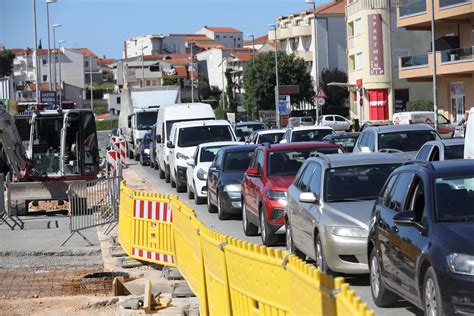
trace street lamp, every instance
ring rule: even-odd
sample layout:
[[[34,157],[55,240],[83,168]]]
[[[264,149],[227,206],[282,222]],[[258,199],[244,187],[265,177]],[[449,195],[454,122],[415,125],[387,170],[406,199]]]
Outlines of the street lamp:
[[[279,86],[278,65],[278,54],[277,56],[278,51],[277,26],[275,25],[269,24],[268,26],[269,30],[274,30],[275,34],[275,77],[276,81],[275,90],[275,106],[276,116],[275,114],[277,128],[280,128],[280,124],[279,105]]]
[[[56,52],[56,38],[55,36],[56,28],[63,26],[60,24],[55,24],[51,27],[53,27],[53,60],[54,68],[53,66],[54,71],[53,80],[53,90],[56,91]]]
[[[223,57],[221,61],[218,65],[218,67],[221,67],[222,79],[222,87],[221,96],[222,108],[225,109],[225,97],[224,90],[225,92],[224,68],[224,62],[228,61],[226,57]]]
[[[194,42],[190,42],[188,43],[190,46],[190,51],[191,57],[190,55],[191,73],[191,91],[192,103],[194,103],[194,62],[193,49],[193,45],[196,43]]]
[[[46,0],[47,21],[47,27],[48,47],[48,57],[49,75],[48,80],[49,84],[49,88],[50,92],[52,88],[51,82],[52,84],[52,75],[51,58],[51,54],[50,37],[50,33],[49,14],[49,4],[55,3],[58,1],[56,0]]]
[[[61,44],[65,43],[67,41],[63,40],[59,40],[61,41],[58,41],[58,47],[60,52],[59,57],[59,94],[59,109],[62,109],[62,86],[61,69],[61,65],[62,67],[61,60]]]
[[[316,122],[318,122],[319,116],[319,106],[317,102],[316,101],[316,93],[319,89],[319,67],[317,49],[316,45],[317,33],[316,12],[316,4],[315,0],[305,0],[306,4],[311,4],[313,9],[314,38],[313,55],[313,63],[315,71],[314,77],[315,85],[315,94],[314,101],[316,112]]]
[[[142,78],[141,87],[143,87],[145,86],[144,82],[145,78],[144,73],[144,49],[148,48],[148,45],[144,47],[143,45],[143,41],[142,40],[141,47],[142,45],[141,50],[142,55],[141,62],[142,74]]]
[[[36,0],[32,0],[33,2],[33,8],[34,28],[34,57],[35,59],[34,63],[35,67],[36,91],[36,103],[39,103],[40,99],[40,69],[38,59],[38,55],[37,51],[38,47],[37,34],[37,28],[36,7]]]
[[[254,34],[248,34],[247,36],[251,38],[252,38],[252,53],[253,51],[252,58],[252,64],[254,64],[255,60],[255,38]]]

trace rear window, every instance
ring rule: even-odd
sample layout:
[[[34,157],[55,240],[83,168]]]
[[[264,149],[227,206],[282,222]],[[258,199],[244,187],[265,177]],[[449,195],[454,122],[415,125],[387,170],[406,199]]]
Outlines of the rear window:
[[[201,149],[200,158],[200,162],[211,162],[214,160],[215,156],[220,149],[225,146],[219,145],[221,146],[205,147]]]
[[[454,145],[452,146],[446,146],[445,149],[445,160],[460,159],[464,159],[464,145]]]
[[[259,140],[258,138],[258,143],[262,144],[265,143],[276,144],[280,142],[281,141],[284,134],[285,133],[273,133],[271,134],[264,134],[260,135]]]
[[[230,152],[225,155],[224,162],[224,171],[229,172],[245,171],[249,166],[254,150],[249,151]]]
[[[379,134],[378,145],[379,150],[384,149],[395,149],[404,152],[418,151],[426,142],[433,140],[439,140],[440,138],[435,131],[427,130],[415,130],[410,131],[406,131],[383,133]]]
[[[266,127],[264,124],[256,123],[258,124],[240,125],[235,127],[236,134],[239,135],[249,136],[252,132],[266,129]]]
[[[358,136],[353,136],[351,137],[345,137],[335,138],[333,139],[334,143],[338,144],[344,147],[347,151],[348,152],[352,152],[356,142],[358,138]]]
[[[268,156],[268,160],[267,172],[269,176],[291,176],[296,174],[301,166],[307,158],[313,156],[317,153],[329,154],[333,154],[342,153],[339,147],[323,147],[317,148],[311,147],[313,148],[301,148],[275,151],[269,152]]]
[[[204,126],[188,127],[180,128],[179,132],[178,145],[180,147],[189,147],[196,146],[202,143],[224,141],[234,141],[230,126],[226,125],[213,125],[211,126]]]
[[[294,131],[292,134],[292,142],[297,142],[316,141],[320,141],[327,135],[332,134],[332,131],[328,129],[324,129],[320,130],[310,130]]]

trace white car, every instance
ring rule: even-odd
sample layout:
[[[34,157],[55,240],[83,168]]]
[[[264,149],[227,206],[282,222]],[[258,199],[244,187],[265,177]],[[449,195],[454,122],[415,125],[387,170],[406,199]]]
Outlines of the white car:
[[[169,158],[170,178],[171,186],[176,188],[178,193],[187,191],[187,165],[186,161],[191,158],[195,151],[197,146],[204,143],[222,141],[236,141],[236,137],[232,128],[229,122],[224,120],[205,120],[203,121],[195,121],[174,123],[171,129],[170,135],[170,139],[167,143],[167,148],[169,148]]]
[[[196,204],[203,204],[207,197],[207,178],[208,170],[214,159],[216,154],[222,147],[238,145],[243,145],[243,142],[218,142],[206,143],[198,145],[192,158],[191,158],[186,161],[187,167],[187,183],[188,199],[194,199]]]
[[[336,131],[349,131],[351,128],[352,122],[349,120],[340,115],[324,115],[319,118],[318,123],[319,126],[328,126],[332,128]]]
[[[265,143],[276,144],[280,142],[284,135],[285,131],[280,129],[272,129],[268,130],[261,130],[253,132],[249,137],[249,138],[246,143],[257,144],[261,144]]]
[[[280,143],[304,142],[311,141],[321,141],[327,135],[336,133],[331,127],[325,126],[301,126],[299,127],[288,128],[285,133]]]

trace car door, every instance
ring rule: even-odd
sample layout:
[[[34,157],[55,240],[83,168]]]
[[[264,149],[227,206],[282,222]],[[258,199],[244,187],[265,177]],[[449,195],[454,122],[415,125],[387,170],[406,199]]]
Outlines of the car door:
[[[221,170],[221,166],[220,163],[223,159],[222,160],[222,155],[223,155],[222,151],[219,151],[213,161],[209,169],[208,174],[207,184],[208,196],[211,200],[212,201],[216,200],[216,194],[218,181],[220,174]]]
[[[438,145],[434,145],[429,155],[428,161],[440,161],[441,159],[441,151],[439,146]]]
[[[261,199],[261,191],[263,188],[263,184],[262,179],[264,176],[264,151],[261,149],[257,151],[256,161],[257,167],[259,171],[259,175],[258,177],[254,177],[252,178],[251,193],[253,197],[251,200],[252,202],[251,206],[251,210],[254,215],[258,216],[259,212],[259,202]]]
[[[199,158],[199,154],[200,146],[197,146],[192,158],[194,162],[192,166],[188,165],[187,168],[187,180],[188,186],[192,187],[195,193],[194,180],[194,169],[197,165],[199,163],[198,158]]]
[[[244,186],[245,190],[244,194],[245,202],[247,209],[254,214],[258,214],[257,206],[256,206],[258,202],[257,198],[258,190],[257,186],[260,181],[260,177],[256,176],[251,176],[245,175],[244,180]],[[263,152],[261,149],[257,149],[254,153],[251,163],[249,167],[252,168],[261,168],[259,162],[263,157]],[[261,174],[262,169],[259,169]]]
[[[334,129],[335,127],[335,125],[334,116],[330,115],[324,118],[324,124],[322,125],[328,126]]]
[[[335,119],[334,126],[335,126],[334,129],[338,131],[344,131],[348,129],[348,124],[345,118],[344,118],[340,116],[336,115],[335,117],[334,115],[334,121]]]

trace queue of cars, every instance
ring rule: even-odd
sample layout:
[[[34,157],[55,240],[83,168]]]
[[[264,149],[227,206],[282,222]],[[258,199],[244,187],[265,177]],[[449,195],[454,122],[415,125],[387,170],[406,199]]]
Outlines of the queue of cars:
[[[178,192],[188,191],[188,197],[198,204],[207,202],[208,211],[216,214],[221,221],[233,216],[242,217],[243,232],[249,236],[260,235],[264,246],[286,243],[287,250],[304,259],[311,258],[320,270],[328,273],[369,274],[372,295],[377,306],[390,306],[401,296],[432,315],[474,312],[474,248],[470,247],[469,232],[474,215],[471,210],[474,200],[474,163],[463,161],[464,141],[459,139],[445,140],[428,124],[382,124],[367,125],[361,133],[337,132],[329,126],[312,125],[291,127],[284,130],[269,130],[260,122],[239,123],[234,128],[226,121],[215,120],[203,104],[200,113],[192,113],[192,108],[187,108],[186,118],[180,119],[174,110],[167,121],[159,111],[156,127],[156,154],[148,151],[152,167],[160,169],[160,177],[170,181]],[[448,282],[462,286],[439,286]]]

